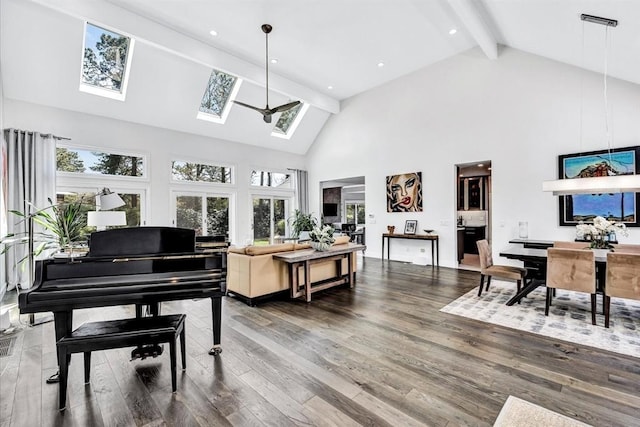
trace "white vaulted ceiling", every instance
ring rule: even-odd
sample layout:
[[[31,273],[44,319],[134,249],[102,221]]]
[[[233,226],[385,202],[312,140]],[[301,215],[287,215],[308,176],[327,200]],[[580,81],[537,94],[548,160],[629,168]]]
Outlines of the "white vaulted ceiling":
[[[340,101],[479,45],[489,60],[500,60],[498,44],[504,45],[602,73],[604,47],[603,26],[585,23],[584,30],[578,15],[586,13],[620,20],[619,27],[610,30],[609,75],[640,84],[640,0],[200,0],[2,0],[0,63],[4,97],[301,154],[306,152],[331,114],[340,114]],[[196,120],[196,113],[212,67],[237,75],[244,80],[236,99],[259,106],[264,104],[264,36],[259,27],[266,22],[275,27],[270,37],[270,56],[279,60],[270,66],[271,106],[298,98],[312,105],[290,141],[270,136],[273,125],[265,124],[258,113],[234,105],[224,125]],[[136,39],[126,100],[121,102],[78,91],[84,20],[119,31]],[[209,33],[213,28],[219,34],[214,38]],[[455,27],[457,34],[448,34]]]

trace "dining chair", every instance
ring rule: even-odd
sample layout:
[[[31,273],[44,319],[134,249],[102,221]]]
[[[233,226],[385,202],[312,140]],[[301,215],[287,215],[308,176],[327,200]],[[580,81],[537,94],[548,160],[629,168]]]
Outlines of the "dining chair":
[[[590,250],[580,249],[556,248],[547,248],[547,267],[545,316],[549,315],[549,308],[552,302],[552,294],[554,289],[561,289],[586,293],[590,294],[591,302],[592,325],[596,325],[596,276],[595,257],[594,252]]]
[[[632,244],[614,244],[613,247],[613,251],[617,253],[640,253],[640,245]]]
[[[640,300],[640,253],[625,253],[616,251],[607,253],[607,262],[606,285],[604,291],[605,328],[609,328],[610,320],[610,303],[611,297]]]
[[[515,280],[517,284],[517,292],[520,292],[523,283],[527,273],[527,269],[514,266],[500,265],[493,264],[492,253],[491,248],[487,240],[483,239],[476,242],[479,254],[481,270],[480,285],[479,284],[478,296],[481,296],[483,290],[485,277],[487,277],[486,290],[488,290],[490,285],[491,279],[494,276],[502,279]]]
[[[589,249],[589,242],[585,242],[565,241],[554,241],[553,243],[553,247],[555,248],[576,249]]]

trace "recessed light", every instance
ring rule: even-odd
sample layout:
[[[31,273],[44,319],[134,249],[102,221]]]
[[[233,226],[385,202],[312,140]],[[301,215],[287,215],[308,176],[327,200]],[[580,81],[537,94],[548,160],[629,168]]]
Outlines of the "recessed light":
[[[328,88],[326,89],[332,90],[333,88],[334,87],[330,85],[326,87]]]
[[[377,66],[380,68],[384,67],[385,63],[384,65],[384,62],[380,61],[382,62],[378,62]]]
[[[277,58],[273,58],[269,61],[273,64],[277,64],[278,63],[278,59]]]
[[[449,33],[451,35],[453,35],[457,33],[457,29],[454,28],[450,30]]]
[[[491,170],[493,168],[489,167],[488,166],[488,170]]]
[[[481,163],[476,166],[480,167],[483,167],[484,165]]]
[[[211,36],[215,36],[214,37],[218,35],[217,31],[213,30],[212,30],[209,32]]]
[[[464,177],[464,175],[462,174],[458,175],[461,177]]]

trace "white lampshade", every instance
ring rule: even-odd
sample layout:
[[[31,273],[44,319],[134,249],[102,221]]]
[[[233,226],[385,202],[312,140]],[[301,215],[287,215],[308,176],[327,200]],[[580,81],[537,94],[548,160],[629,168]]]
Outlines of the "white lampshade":
[[[575,194],[597,194],[610,193],[633,192],[640,192],[640,175],[618,175],[612,176],[566,179],[543,182],[543,192],[553,192],[554,196],[570,195]]]
[[[89,211],[87,219],[87,225],[99,227],[114,226],[126,225],[126,215],[124,211]]]
[[[104,189],[102,194],[98,194],[100,207],[100,210],[109,210],[117,208],[125,205],[124,200],[116,193],[111,192],[107,189]]]

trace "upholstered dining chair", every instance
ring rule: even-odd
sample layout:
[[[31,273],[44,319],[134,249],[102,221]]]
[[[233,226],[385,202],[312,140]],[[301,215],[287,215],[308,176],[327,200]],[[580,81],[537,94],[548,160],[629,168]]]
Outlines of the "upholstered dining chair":
[[[479,284],[478,296],[481,296],[483,290],[485,277],[487,277],[486,290],[488,290],[490,285],[491,279],[494,276],[502,279],[515,280],[517,285],[517,292],[521,290],[522,284],[525,280],[527,270],[523,268],[513,266],[501,265],[497,265],[493,264],[492,253],[491,248],[487,240],[483,239],[476,242],[479,254],[481,270],[480,285]]]
[[[604,291],[605,328],[609,328],[610,320],[610,305],[611,297],[640,300],[640,253],[626,253],[617,251],[607,253],[607,262],[606,285]]]
[[[634,244],[613,244],[613,251],[617,253],[640,253],[640,245]]]
[[[576,249],[588,249],[589,247],[589,242],[564,241],[554,241],[553,243],[553,247],[555,248]]]
[[[547,248],[547,267],[545,316],[549,315],[549,308],[552,302],[552,294],[554,289],[561,289],[586,293],[590,294],[591,304],[592,324],[596,325],[596,277],[595,256],[593,251],[586,249],[579,249],[557,248]]]

